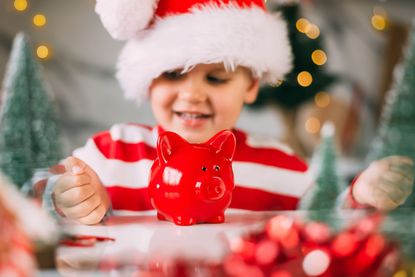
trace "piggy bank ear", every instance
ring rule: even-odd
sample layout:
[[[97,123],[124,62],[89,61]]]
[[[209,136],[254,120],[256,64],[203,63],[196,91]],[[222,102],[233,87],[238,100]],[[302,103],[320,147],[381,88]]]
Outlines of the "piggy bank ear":
[[[227,130],[223,130],[211,138],[207,143],[214,147],[214,148],[218,150],[215,152],[222,155],[226,158],[231,161],[232,161],[235,150],[236,142],[235,136],[234,135],[231,131]]]
[[[166,131],[159,136],[157,143],[157,154],[159,159],[161,163],[166,163],[172,154],[181,146],[188,143],[184,140],[184,139],[175,133]]]

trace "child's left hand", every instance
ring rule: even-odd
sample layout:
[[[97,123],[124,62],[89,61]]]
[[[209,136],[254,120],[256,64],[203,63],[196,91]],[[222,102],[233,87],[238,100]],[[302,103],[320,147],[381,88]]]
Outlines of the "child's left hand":
[[[385,158],[372,162],[368,168],[359,176],[353,187],[352,193],[355,200],[360,204],[372,206],[383,211],[388,211],[394,209],[404,203],[408,196],[412,193],[414,180],[413,162],[410,158],[401,156],[390,156]]]

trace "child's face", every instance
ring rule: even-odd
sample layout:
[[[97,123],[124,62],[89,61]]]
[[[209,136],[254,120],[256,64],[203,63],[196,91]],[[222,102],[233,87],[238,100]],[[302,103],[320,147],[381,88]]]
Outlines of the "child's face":
[[[158,123],[164,129],[170,131],[174,131],[192,143],[201,143],[206,141],[221,130],[233,128],[245,103],[252,103],[257,97],[259,84],[258,80],[253,78],[249,70],[243,67],[239,67],[233,72],[227,72],[222,64],[198,64],[191,71],[181,75],[181,69],[163,73],[161,76],[154,80],[150,88],[150,100],[154,115]]]

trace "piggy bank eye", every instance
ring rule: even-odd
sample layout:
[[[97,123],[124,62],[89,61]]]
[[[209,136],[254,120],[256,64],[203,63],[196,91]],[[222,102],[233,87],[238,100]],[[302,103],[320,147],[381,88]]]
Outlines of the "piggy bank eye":
[[[220,169],[219,165],[215,165],[214,168],[215,171],[219,171]]]
[[[202,166],[201,170],[202,168],[202,171],[207,171],[207,168],[204,166]]]

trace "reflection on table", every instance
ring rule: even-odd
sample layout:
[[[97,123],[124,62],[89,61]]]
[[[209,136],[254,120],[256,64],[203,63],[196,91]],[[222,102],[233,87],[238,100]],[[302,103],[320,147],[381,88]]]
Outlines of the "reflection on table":
[[[223,260],[230,251],[233,241],[245,234],[263,229],[267,221],[276,215],[282,214],[303,222],[307,218],[313,218],[313,214],[303,211],[279,212],[256,212],[232,210],[228,210],[226,214],[226,221],[222,224],[201,224],[190,226],[177,226],[170,222],[158,220],[154,211],[142,213],[122,213],[111,217],[104,223],[94,226],[87,226],[69,222],[64,223],[65,232],[77,236],[87,235],[102,238],[108,238],[112,240],[94,241],[90,246],[75,246],[61,245],[58,249],[56,258],[58,271],[65,276],[89,276],[98,272],[116,274],[116,276],[131,276],[134,272],[135,276],[165,276],[154,274],[154,272],[162,272],[169,275],[173,262],[179,259],[195,261],[192,269],[195,276],[213,276],[217,266],[217,276],[223,273],[219,268]],[[402,210],[386,216],[381,228],[384,235],[393,240],[399,240],[405,256],[415,256],[413,252],[415,240],[415,211],[409,210]],[[365,216],[366,211],[360,210],[346,210],[344,211],[320,211],[314,215],[328,221],[333,228],[340,230]]]

